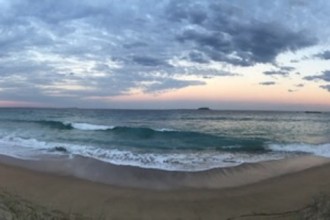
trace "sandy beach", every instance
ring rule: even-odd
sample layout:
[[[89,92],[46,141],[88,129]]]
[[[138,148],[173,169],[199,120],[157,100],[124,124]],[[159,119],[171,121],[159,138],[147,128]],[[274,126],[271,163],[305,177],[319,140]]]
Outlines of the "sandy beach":
[[[299,210],[309,205],[317,195],[330,193],[330,164],[328,159],[311,156],[304,156],[285,160],[267,162],[251,165],[245,165],[228,169],[215,169],[198,176],[187,173],[183,179],[180,173],[166,179],[179,177],[178,181],[186,180],[195,181],[203,177],[203,181],[194,184],[164,189],[154,189],[139,187],[128,187],[85,180],[66,174],[43,172],[31,170],[31,164],[27,169],[8,163],[10,159],[3,159],[0,168],[0,185],[1,191],[17,196],[34,204],[68,213],[77,213],[93,219],[276,219],[299,219],[298,213],[294,210]],[[254,177],[256,181],[251,181]],[[208,181],[210,185],[205,185]]]

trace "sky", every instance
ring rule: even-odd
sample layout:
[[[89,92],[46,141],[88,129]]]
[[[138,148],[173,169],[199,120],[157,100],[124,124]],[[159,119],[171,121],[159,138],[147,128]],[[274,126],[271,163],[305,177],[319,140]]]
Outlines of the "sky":
[[[247,0],[68,0],[0,0],[0,106],[70,107],[93,108],[149,108],[153,109],[210,107],[215,109],[298,110],[330,110],[330,20],[328,16],[330,9],[330,1],[326,0]]]

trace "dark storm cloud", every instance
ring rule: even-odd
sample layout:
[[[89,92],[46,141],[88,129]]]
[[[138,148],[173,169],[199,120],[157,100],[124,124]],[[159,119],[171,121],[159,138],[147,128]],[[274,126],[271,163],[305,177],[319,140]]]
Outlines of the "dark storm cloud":
[[[330,60],[330,50],[326,50],[328,51],[325,51],[321,53],[315,55],[315,57],[326,60]]]
[[[325,70],[327,71],[323,71],[322,74],[318,75],[307,76],[303,78],[306,80],[313,81],[318,80],[327,81],[325,82],[330,82],[330,70]]]
[[[273,81],[264,81],[266,82],[262,82],[258,83],[261,85],[268,86],[277,84]]]

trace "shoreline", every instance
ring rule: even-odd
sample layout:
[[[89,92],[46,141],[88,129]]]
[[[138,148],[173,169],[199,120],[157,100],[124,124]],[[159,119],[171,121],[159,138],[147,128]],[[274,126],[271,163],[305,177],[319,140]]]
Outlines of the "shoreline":
[[[188,171],[169,171],[136,167],[123,165],[116,165],[91,158],[76,156],[72,158],[65,156],[56,156],[44,157],[37,160],[27,160],[19,159],[4,155],[0,155],[0,164],[6,164],[12,166],[23,167],[23,168],[52,175],[73,177],[84,180],[120,187],[160,190],[193,189],[216,189],[237,187],[255,183],[272,178],[297,172],[313,167],[322,165],[330,162],[329,158],[320,157],[308,155],[291,157],[278,160],[265,161],[254,163],[245,163],[237,166],[220,168],[214,168],[209,170],[192,172]]]
[[[28,200],[36,204],[45,206],[68,213],[77,213],[87,216],[105,216],[105,219],[193,219],[228,219],[239,216],[254,213],[276,213],[299,209],[310,203],[317,194],[321,193],[330,194],[330,163],[323,158],[313,157],[300,157],[300,160],[291,160],[292,167],[299,167],[303,162],[307,163],[313,161],[313,165],[296,171],[271,177],[252,183],[246,183],[239,186],[211,188],[204,187],[196,188],[179,188],[168,190],[160,190],[110,185],[81,179],[68,175],[42,172],[6,164],[0,159],[0,189]],[[249,166],[237,168],[247,176],[251,176],[251,170],[261,166]],[[261,173],[272,170],[273,163],[268,163],[257,171]],[[223,174],[229,178],[232,174],[228,172]],[[259,218],[243,218],[247,219],[257,219]],[[281,162],[281,166],[286,163]],[[291,217],[286,219],[296,219]],[[259,219],[268,219],[264,217]]]

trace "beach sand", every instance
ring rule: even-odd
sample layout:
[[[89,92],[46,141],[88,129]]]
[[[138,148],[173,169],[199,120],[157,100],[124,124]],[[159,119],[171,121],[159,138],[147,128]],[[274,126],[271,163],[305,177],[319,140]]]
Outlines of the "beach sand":
[[[94,177],[90,181],[75,177],[80,175],[70,173],[60,172],[62,168],[54,169],[50,172],[35,171],[35,165],[26,164],[27,168],[16,166],[18,160],[0,157],[0,191],[15,195],[34,204],[56,210],[60,210],[65,213],[78,213],[86,217],[92,217],[96,219],[139,219],[143,220],[154,219],[160,220],[165,219],[187,219],[191,220],[198,219],[218,220],[225,219],[299,219],[298,213],[294,210],[299,210],[311,204],[314,197],[320,194],[330,194],[330,164],[328,159],[311,156],[302,156],[283,160],[243,165],[235,168],[215,169],[206,172],[192,173],[159,172],[152,170],[144,174],[140,169],[116,166],[110,168],[116,175],[125,172],[131,173],[137,180],[142,179],[139,184],[129,183],[124,186],[120,186],[124,178],[129,178],[126,182],[133,181],[131,174],[119,176],[118,184],[106,184]],[[143,188],[144,178],[150,179],[150,174],[157,177],[153,179],[153,185],[147,185]],[[177,179],[185,184],[172,184]],[[88,164],[95,166],[93,161]],[[64,169],[69,165],[63,164]],[[171,187],[164,187],[167,183]],[[166,181],[162,185],[161,181]]]

